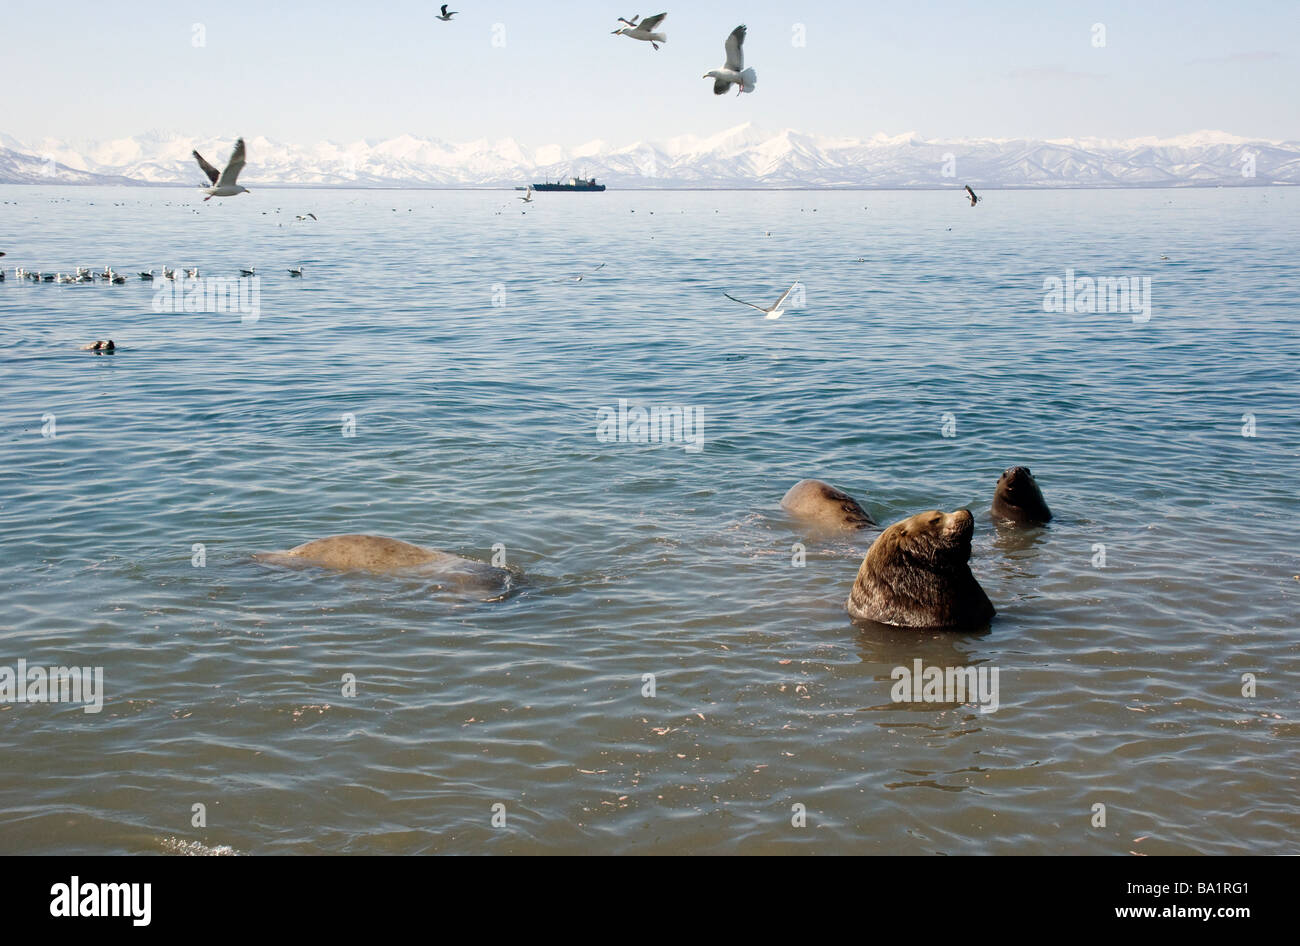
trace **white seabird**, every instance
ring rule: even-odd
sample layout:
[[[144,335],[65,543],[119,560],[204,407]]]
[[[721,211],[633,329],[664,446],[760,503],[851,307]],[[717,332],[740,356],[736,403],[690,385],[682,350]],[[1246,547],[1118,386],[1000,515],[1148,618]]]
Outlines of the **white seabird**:
[[[627,24],[613,31],[611,35],[622,35],[633,39],[650,42],[654,49],[658,51],[660,43],[666,43],[666,34],[654,31],[666,17],[667,12],[649,17],[637,24],[638,15],[633,17],[632,22],[619,17],[620,22]]]
[[[288,271],[291,277],[303,277],[303,267],[300,266],[296,268],[289,268]]]
[[[526,192],[525,196],[518,198],[522,201],[528,203],[533,202],[533,187],[529,185]]]
[[[747,31],[746,26],[740,25],[732,31],[725,42],[726,60],[723,68],[708,72],[702,77],[714,79],[714,94],[719,95],[725,94],[733,83],[739,85],[738,95],[744,92],[752,92],[756,84],[756,73],[754,69],[744,67],[743,45]]]
[[[251,191],[235,182],[245,163],[245,141],[240,137],[235,145],[228,163],[223,171],[219,172],[195,150],[191,153],[213,186],[201,189],[209,196],[204,198],[205,202],[212,197],[229,197]]]
[[[792,292],[802,284],[796,281],[777,301],[774,305],[767,308],[740,300],[724,292],[723,295],[735,302],[752,307],[765,314],[765,318],[769,320],[779,319],[784,312],[784,304]]]
[[[448,11],[448,5],[444,3],[441,7],[441,14],[436,16],[437,19],[444,21],[451,21],[452,19],[459,11]]]

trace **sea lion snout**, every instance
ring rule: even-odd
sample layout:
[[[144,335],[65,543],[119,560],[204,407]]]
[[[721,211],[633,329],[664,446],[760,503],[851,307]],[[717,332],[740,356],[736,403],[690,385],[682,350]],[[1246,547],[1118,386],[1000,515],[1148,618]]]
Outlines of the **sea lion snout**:
[[[974,527],[974,516],[969,509],[961,508],[948,515],[944,530],[944,534],[958,540],[967,540],[973,535]]]

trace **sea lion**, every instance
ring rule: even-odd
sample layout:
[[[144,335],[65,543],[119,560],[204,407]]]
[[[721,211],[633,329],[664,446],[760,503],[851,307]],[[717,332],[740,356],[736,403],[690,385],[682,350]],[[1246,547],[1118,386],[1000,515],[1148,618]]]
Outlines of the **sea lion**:
[[[890,526],[876,539],[865,556],[848,599],[847,609],[853,617],[885,624],[919,628],[973,629],[987,624],[996,611],[968,567],[975,520],[969,510],[961,509],[949,514],[936,510],[920,513]]]
[[[875,522],[856,500],[846,493],[823,481],[812,479],[804,479],[792,486],[783,497],[780,504],[788,514],[829,531],[854,531],[875,526]]]
[[[1052,515],[1031,472],[1027,467],[1016,466],[1006,470],[998,481],[992,506],[993,514],[1010,522],[1029,525],[1046,523],[1051,520]]]
[[[371,535],[350,534],[333,536],[308,542],[285,551],[255,554],[253,559],[270,564],[289,566],[313,566],[340,571],[358,571],[435,579],[439,586],[463,590],[508,590],[515,578],[509,570],[387,537]]]
[[[106,341],[102,340],[98,340],[92,344],[81,346],[80,350],[100,352],[114,352],[116,347],[112,339]]]

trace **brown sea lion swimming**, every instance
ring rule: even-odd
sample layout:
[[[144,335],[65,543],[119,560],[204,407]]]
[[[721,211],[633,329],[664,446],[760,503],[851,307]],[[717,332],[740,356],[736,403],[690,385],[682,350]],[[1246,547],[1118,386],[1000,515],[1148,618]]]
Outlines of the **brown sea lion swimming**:
[[[98,340],[92,344],[81,346],[80,350],[100,352],[103,353],[110,353],[115,351],[116,347],[112,339],[106,341],[102,340]]]
[[[923,512],[889,526],[874,542],[864,558],[846,605],[852,617],[891,625],[920,628],[976,629],[988,624],[996,611],[968,567],[975,520],[969,510],[961,509],[949,515],[937,510]]]
[[[313,566],[339,571],[356,571],[433,579],[437,586],[466,591],[508,591],[514,582],[514,574],[508,570],[384,536],[351,534],[333,536],[308,542],[285,551],[255,554],[254,559],[268,564],[288,566]]]
[[[781,506],[788,514],[826,531],[853,531],[876,526],[870,516],[853,497],[823,481],[812,479],[805,479],[792,486],[781,500]]]
[[[1014,523],[1027,525],[1044,524],[1051,520],[1052,515],[1031,472],[1027,467],[1017,466],[1005,470],[998,482],[991,510],[995,516]]]

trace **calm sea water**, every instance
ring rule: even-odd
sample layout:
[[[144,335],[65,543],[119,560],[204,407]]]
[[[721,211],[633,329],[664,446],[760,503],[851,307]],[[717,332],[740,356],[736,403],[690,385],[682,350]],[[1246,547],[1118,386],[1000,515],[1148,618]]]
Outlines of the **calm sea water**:
[[[106,699],[98,715],[71,704],[0,704],[0,852],[512,853],[1296,853],[1300,823],[1297,472],[1300,451],[1299,192],[1279,189],[989,194],[974,211],[955,193],[619,193],[539,196],[527,209],[510,193],[273,190],[219,203],[177,189],[0,188],[0,241],[10,277],[0,287],[0,664],[102,666]],[[932,507],[976,512],[973,569],[1000,613],[986,634],[934,634],[855,626],[843,606],[867,542],[811,539],[778,508],[785,489],[811,475],[849,490],[884,524]],[[385,534],[488,561],[497,545],[526,580],[504,601],[431,591],[417,580],[268,568],[250,555],[345,531]],[[154,312],[154,290],[134,272],[166,265],[231,276],[252,265],[260,276],[260,316]],[[891,671],[914,662],[999,670],[1000,707],[893,702]],[[620,401],[701,411],[703,448],[599,441],[596,414]],[[1078,275],[1151,278],[1152,314],[1043,312],[1044,279]],[[1032,467],[1057,518],[1044,530],[1000,531],[988,516],[995,480],[1013,463]],[[80,264],[130,273],[127,286],[15,282],[12,267],[68,272]],[[774,322],[723,298],[722,291],[768,305],[797,277],[805,303]],[[111,336],[120,351],[101,358],[76,347]]]

